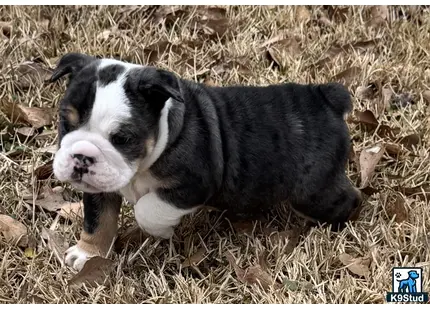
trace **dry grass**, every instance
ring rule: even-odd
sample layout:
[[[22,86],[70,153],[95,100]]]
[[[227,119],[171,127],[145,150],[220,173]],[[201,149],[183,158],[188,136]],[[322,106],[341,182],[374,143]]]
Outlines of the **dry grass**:
[[[143,246],[128,246],[111,256],[115,261],[115,269],[104,284],[95,288],[71,288],[66,285],[73,272],[60,264],[41,238],[42,227],[48,228],[52,226],[73,245],[81,228],[81,223],[59,220],[54,213],[45,211],[24,200],[23,193],[29,190],[35,192],[43,185],[58,186],[56,179],[37,180],[33,169],[49,161],[53,155],[37,151],[56,142],[56,123],[45,127],[43,135],[26,137],[16,134],[5,115],[1,116],[1,130],[7,127],[8,133],[2,131],[0,161],[0,213],[11,215],[26,225],[35,240],[36,257],[26,258],[23,249],[0,238],[0,303],[42,302],[51,303],[375,303],[385,303],[385,293],[391,290],[391,268],[395,266],[424,266],[424,288],[429,290],[430,240],[430,210],[426,195],[404,195],[396,189],[427,185],[430,165],[426,104],[422,94],[430,86],[430,13],[424,9],[390,7],[388,16],[377,27],[365,25],[371,18],[370,7],[349,7],[344,22],[340,15],[318,20],[327,11],[319,6],[306,11],[293,7],[228,7],[226,15],[229,25],[226,36],[222,38],[204,36],[193,23],[193,8],[184,8],[187,13],[152,27],[150,22],[159,17],[153,9],[120,11],[118,7],[11,7],[1,6],[0,21],[12,22],[12,30],[4,29],[0,33],[1,100],[31,106],[55,108],[64,86],[35,83],[24,89],[15,75],[17,66],[27,60],[33,60],[52,67],[63,53],[73,51],[143,63],[150,61],[176,72],[187,78],[221,84],[266,84],[286,81],[305,82],[327,82],[335,75],[353,66],[360,68],[348,80],[351,93],[356,94],[357,87],[375,83],[377,90],[374,99],[354,99],[354,109],[376,111],[383,87],[390,88],[397,94],[411,93],[415,103],[404,108],[387,110],[379,116],[379,121],[400,129],[399,137],[414,133],[422,134],[422,139],[411,152],[394,155],[385,152],[369,184],[379,191],[366,199],[363,210],[358,220],[339,233],[330,232],[327,228],[313,228],[300,235],[294,234],[304,223],[286,209],[269,223],[257,223],[254,232],[241,233],[217,213],[202,211],[194,217],[184,219],[171,242],[148,239]],[[265,289],[257,284],[245,285],[227,259],[229,250],[240,267],[247,268],[259,262],[279,287]],[[260,46],[269,39],[282,34],[295,38],[298,46],[288,41],[280,58],[281,68],[270,66]],[[349,123],[356,153],[379,142],[398,142]],[[361,277],[351,272],[337,259],[342,252],[370,261],[369,275]],[[361,49],[349,49],[335,56],[329,55],[329,63],[319,68],[315,65],[331,47],[378,38],[376,45]],[[183,260],[202,247],[206,248],[206,256],[197,267],[180,267]],[[398,195],[404,199],[407,214],[397,222],[388,216],[393,214],[393,200]],[[167,40],[173,43],[160,58],[153,54],[148,60],[148,45]],[[359,169],[356,162],[350,161],[347,172],[354,183],[359,184]],[[296,289],[290,285],[279,285],[284,279],[309,283]],[[275,229],[288,232],[289,242],[275,234],[269,237],[267,232]],[[134,222],[126,207],[122,220],[124,227]],[[70,192],[69,200],[79,200],[79,193]],[[229,64],[222,73],[222,64]]]

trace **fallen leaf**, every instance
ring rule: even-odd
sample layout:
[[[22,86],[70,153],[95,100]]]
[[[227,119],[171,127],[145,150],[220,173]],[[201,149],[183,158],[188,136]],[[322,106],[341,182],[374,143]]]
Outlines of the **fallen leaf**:
[[[403,149],[402,148],[401,146],[397,144],[387,143],[385,145],[385,149],[389,155],[396,156],[400,155],[401,154]]]
[[[245,270],[239,267],[235,262],[235,260],[232,254],[226,251],[226,257],[230,264],[233,268],[235,272],[238,279],[242,282],[248,285],[259,284],[263,289],[268,290],[273,286],[276,289],[281,288],[281,285],[272,279],[272,277],[266,272],[262,270],[261,266],[257,265],[249,267]]]
[[[64,255],[65,251],[69,248],[69,244],[68,243],[63,236],[56,232],[50,229],[46,229],[45,227],[42,227],[42,233],[41,235],[43,239],[47,240],[47,244],[48,248],[52,251],[55,256],[62,266],[64,263]]]
[[[34,258],[36,256],[35,251],[35,249],[33,248],[28,248],[30,247],[26,248],[24,252],[24,256],[28,258]]]
[[[420,185],[422,186],[411,187],[407,187],[397,186],[394,188],[395,190],[400,192],[407,196],[416,196],[414,195],[425,197],[430,197],[430,186],[426,185]]]
[[[83,218],[84,214],[83,213],[83,203],[82,201],[80,202],[74,202],[76,203],[67,202],[62,205],[59,212],[59,215],[66,219],[73,221],[77,220],[79,218]]]
[[[209,39],[217,39],[223,37],[227,32],[229,28],[229,21],[226,17],[222,19],[218,19],[196,20],[195,24],[200,33]]]
[[[404,137],[400,139],[399,143],[406,147],[407,149],[412,150],[414,145],[415,147],[420,141],[420,136],[417,134],[411,134],[409,135]]]
[[[51,212],[55,212],[59,211],[61,207],[65,202],[61,190],[57,190],[56,188],[52,189],[48,186],[45,186],[41,193],[40,198],[35,200],[34,203],[35,205],[40,207],[46,210]],[[28,203],[32,203],[34,201],[27,201]]]
[[[157,25],[163,22],[167,25],[169,25],[173,24],[176,20],[187,12],[184,10],[179,6],[174,6],[162,5],[154,12],[153,17],[153,22],[156,26]]]
[[[341,72],[334,76],[333,77],[332,79],[336,81],[342,82],[346,85],[349,86],[353,81],[355,77],[361,73],[361,69],[359,67],[353,66]]]
[[[0,110],[10,119],[12,123],[28,124],[36,128],[40,128],[51,124],[53,119],[52,112],[50,109],[44,109],[37,107],[26,107],[22,105],[3,101],[4,102],[0,102]]]
[[[16,129],[16,133],[17,133],[22,136],[26,138],[28,138],[34,136],[37,132],[36,128],[32,127],[21,127]]]
[[[370,273],[369,267],[370,265],[370,259],[368,258],[355,258],[350,255],[346,253],[339,255],[339,259],[351,272],[359,276],[368,276]]]
[[[400,129],[396,128],[392,128],[386,125],[380,125],[375,116],[370,110],[366,110],[364,111],[357,111],[354,113],[356,120],[352,119],[352,122],[355,123],[361,124],[364,128],[364,129],[368,131],[372,131],[378,128],[378,132],[377,132],[380,136],[385,137],[395,138],[396,136],[400,131]]]
[[[12,22],[8,22],[0,21],[0,35],[1,35],[7,38],[10,38],[12,31]]]
[[[356,118],[357,118],[359,123],[367,125],[370,125],[374,130],[380,124],[374,115],[370,110],[366,110],[364,111],[356,111],[355,114]]]
[[[366,187],[359,190],[362,190],[360,191],[369,196],[371,196],[379,192],[380,191],[376,189],[369,186]]]
[[[278,41],[270,46],[265,53],[266,57],[270,63],[274,63],[277,66],[282,68],[286,66],[286,62],[283,60],[289,57],[298,57],[302,53],[302,49],[297,39],[293,38],[287,38]]]
[[[400,223],[406,221],[408,218],[408,211],[406,207],[405,206],[405,201],[402,196],[398,195],[397,196],[394,202],[388,203],[386,207],[386,213],[391,220],[394,216],[395,218],[395,222]]]
[[[37,152],[40,153],[55,154],[57,152],[58,148],[58,146],[56,145],[52,145],[48,146],[37,149]]]
[[[376,27],[381,25],[384,24],[388,17],[389,12],[388,11],[388,7],[384,5],[377,5],[371,7],[371,18],[370,20],[367,24],[372,27]]]
[[[2,235],[3,235],[7,242],[16,244],[20,247],[26,247],[29,242],[27,227],[23,224],[9,216],[0,214],[0,231]]]
[[[37,180],[45,180],[49,178],[53,173],[53,160],[51,160],[49,161],[43,165],[36,168],[34,172],[34,174]]]
[[[428,103],[426,104],[430,104],[430,90],[427,90],[422,93],[423,99]]]
[[[142,230],[138,225],[128,227],[123,233],[122,232],[119,236],[115,241],[115,251],[117,252],[121,252],[128,245],[141,245],[143,242],[148,236]]]
[[[394,93],[390,88],[383,88],[381,92],[382,94],[382,100],[379,100],[377,106],[378,112],[379,114],[383,114],[385,111],[391,107],[391,101],[393,97]]]
[[[96,285],[102,283],[106,278],[111,271],[113,266],[113,261],[99,256],[96,256],[89,259],[84,265],[81,271],[76,274],[73,278],[68,281],[68,286],[77,286],[84,283],[91,285]]]
[[[295,14],[295,20],[299,21],[298,22],[298,23],[307,22],[311,19],[311,14],[309,10],[304,6],[297,6]]]
[[[200,248],[192,255],[183,262],[182,265],[183,268],[192,266],[196,266],[205,258],[206,250],[203,246],[202,248]]]
[[[349,9],[349,7],[342,8],[338,6],[328,5],[326,6],[324,6],[327,11],[328,17],[332,20],[343,23],[347,20]]]
[[[254,226],[255,226],[253,221],[239,220],[241,221],[239,221],[232,223],[233,228],[235,229],[237,233],[243,234],[252,235],[254,230]]]
[[[360,166],[361,184],[360,188],[363,188],[367,186],[370,180],[374,173],[376,166],[382,157],[384,152],[384,145],[380,144],[376,145],[366,149],[363,149],[361,153],[359,158]]]
[[[19,85],[22,89],[26,89],[33,85],[44,85],[42,84],[52,76],[53,70],[43,65],[43,64],[30,61],[26,61],[21,64],[16,70],[18,74],[18,80],[17,85]]]
[[[225,8],[219,7],[212,7],[198,6],[197,9],[197,13],[202,16],[203,19],[208,19],[217,20],[224,19],[226,16],[227,11]]]
[[[374,94],[374,89],[368,86],[358,86],[355,92],[355,96],[359,99],[361,100],[365,100],[373,98]]]
[[[263,270],[269,270],[269,267],[267,261],[267,257],[268,255],[267,250],[263,250],[258,257],[258,264],[260,265]]]
[[[293,291],[306,290],[310,290],[314,288],[314,287],[311,283],[304,281],[293,281],[285,278],[283,281],[283,286],[287,288],[288,290]]]

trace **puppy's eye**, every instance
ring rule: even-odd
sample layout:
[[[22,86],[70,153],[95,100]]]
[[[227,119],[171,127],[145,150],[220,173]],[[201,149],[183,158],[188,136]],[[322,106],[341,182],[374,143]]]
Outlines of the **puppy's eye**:
[[[116,134],[112,136],[111,139],[112,144],[117,145],[124,145],[128,143],[129,143],[130,139],[131,138],[122,134]]]

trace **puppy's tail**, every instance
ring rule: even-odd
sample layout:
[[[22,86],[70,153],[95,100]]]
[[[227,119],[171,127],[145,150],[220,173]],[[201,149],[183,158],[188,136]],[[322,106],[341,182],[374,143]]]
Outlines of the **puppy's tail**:
[[[339,83],[331,82],[333,83],[328,83],[319,85],[319,89],[322,95],[326,100],[334,111],[338,114],[342,116],[348,113],[352,110],[352,105],[351,96],[347,88],[343,85]]]

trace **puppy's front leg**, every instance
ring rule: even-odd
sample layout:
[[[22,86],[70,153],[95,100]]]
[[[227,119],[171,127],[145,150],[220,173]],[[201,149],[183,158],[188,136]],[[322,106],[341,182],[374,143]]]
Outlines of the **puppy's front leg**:
[[[81,270],[87,260],[94,256],[104,256],[106,255],[113,240],[116,235],[117,231],[118,218],[120,210],[122,199],[118,194],[109,193],[91,194],[85,192],[83,197],[84,211],[84,221],[83,230],[81,233],[80,239],[76,245],[69,248],[66,252],[65,263],[77,270]]]
[[[194,212],[197,208],[187,209],[181,209],[163,200],[154,192],[150,192],[138,200],[134,207],[136,221],[141,228],[149,234],[153,236],[168,239],[173,236],[174,228],[180,221],[184,215]]]

